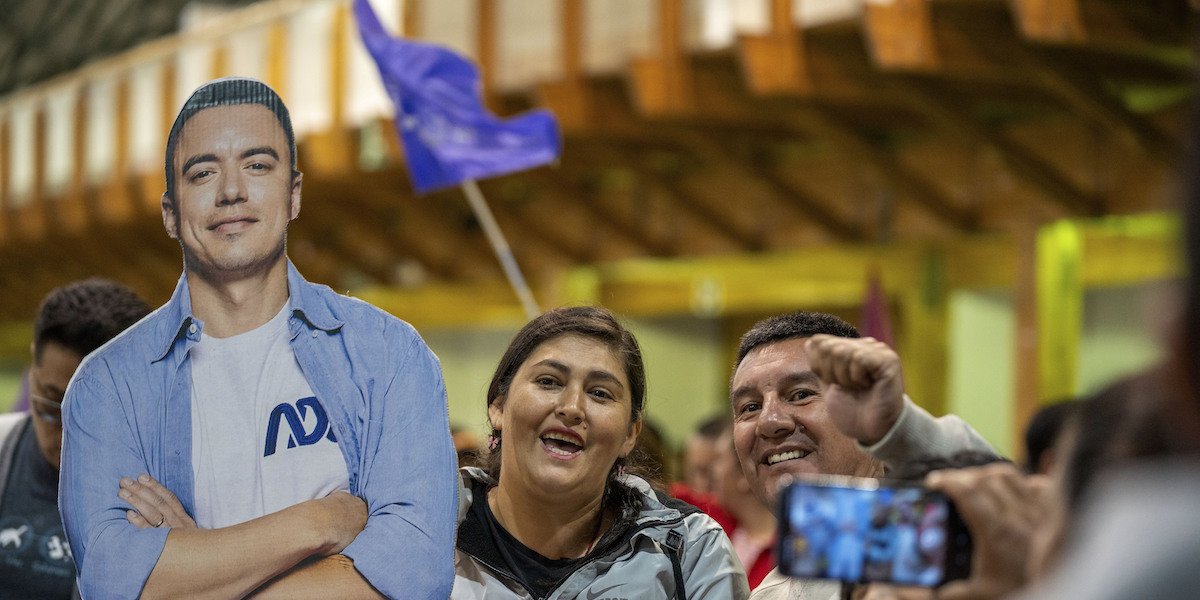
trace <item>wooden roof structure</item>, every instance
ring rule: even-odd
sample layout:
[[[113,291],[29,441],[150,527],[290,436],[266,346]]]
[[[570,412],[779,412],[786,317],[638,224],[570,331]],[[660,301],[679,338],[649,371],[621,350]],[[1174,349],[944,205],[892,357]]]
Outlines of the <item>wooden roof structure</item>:
[[[651,51],[633,57],[615,72],[596,72],[585,65],[588,2],[561,0],[553,26],[561,37],[557,76],[520,89],[501,89],[489,75],[486,100],[501,115],[541,105],[556,112],[564,130],[564,152],[558,165],[481,182],[515,254],[545,305],[556,304],[563,274],[581,266],[644,258],[686,261],[707,257],[759,256],[838,244],[877,248],[919,240],[985,239],[1064,218],[1135,214],[1168,208],[1195,81],[1191,39],[1195,12],[1186,0],[870,0],[846,17],[815,25],[797,24],[792,0],[767,0],[765,26],[739,35],[727,48],[695,49],[685,39],[689,1],[657,0]],[[126,282],[155,303],[166,299],[180,274],[180,250],[163,232],[158,212],[162,170],[141,166],[127,145],[136,127],[137,87],[123,76],[133,58],[122,56],[45,84],[19,89],[0,102],[0,322],[27,322],[48,289],[78,278],[100,274]],[[303,213],[290,230],[290,256],[309,278],[345,290],[456,289],[484,304],[505,295],[500,269],[459,191],[413,195],[389,119],[349,123],[345,101],[333,98],[328,128],[302,136],[298,153],[305,176]],[[62,184],[45,184],[58,154],[49,149],[55,137],[43,91],[72,82],[84,87],[112,78],[118,114],[109,177],[86,172],[84,132],[67,149],[76,159]],[[350,75],[337,62],[357,43],[346,1],[332,4],[331,82],[340,87]],[[477,38],[477,59],[489,74],[501,21],[498,1],[471,3]],[[288,42],[279,27],[268,24],[268,81],[286,76],[278,55]],[[419,14],[438,3],[407,2],[404,31],[421,38]],[[87,94],[75,96],[71,130],[89,132]],[[210,75],[234,74],[238,58],[217,50]],[[186,33],[150,45],[176,52],[204,37]],[[169,123],[180,97],[160,100],[154,120]],[[266,10],[260,4],[230,18],[253,21]],[[304,1],[265,2],[277,13]],[[178,77],[182,67],[167,65],[165,73]]]

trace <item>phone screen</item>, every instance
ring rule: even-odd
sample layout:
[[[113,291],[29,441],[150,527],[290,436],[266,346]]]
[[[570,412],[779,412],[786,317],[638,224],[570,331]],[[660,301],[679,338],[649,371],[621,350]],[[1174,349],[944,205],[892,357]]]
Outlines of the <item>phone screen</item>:
[[[894,482],[893,486],[875,479],[837,478],[837,484],[808,482],[793,483],[781,494],[778,560],[782,573],[792,577],[834,579],[853,582],[890,582],[902,585],[935,586],[951,579],[967,577],[970,560],[970,537],[949,500],[941,493],[905,482]]]

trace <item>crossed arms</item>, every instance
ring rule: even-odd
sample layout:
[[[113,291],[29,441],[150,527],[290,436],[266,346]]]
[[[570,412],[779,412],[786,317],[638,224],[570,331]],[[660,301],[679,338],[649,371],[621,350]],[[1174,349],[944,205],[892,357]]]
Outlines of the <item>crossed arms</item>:
[[[136,387],[95,356],[84,362],[70,387],[64,409],[65,430],[60,508],[76,563],[81,590],[85,596],[131,598],[185,593],[189,597],[239,598],[255,592],[262,597],[400,597],[431,598],[448,596],[453,580],[453,545],[455,522],[455,455],[450,443],[443,385],[436,359],[415,335],[401,351],[375,360],[393,365],[386,377],[370,379],[362,391],[339,388],[329,393],[376,399],[371,405],[349,407],[348,412],[361,418],[350,433],[338,438],[352,457],[351,488],[362,500],[344,493],[305,502],[236,526],[213,530],[193,529],[184,509],[192,495],[190,454],[181,451],[189,437],[187,412],[170,399],[140,403],[114,390]],[[118,497],[118,490],[132,491],[115,483],[145,472],[183,499],[177,514],[140,507],[148,514],[139,521],[128,514],[135,498]],[[342,383],[327,372],[319,379]],[[337,369],[336,364],[311,368]],[[163,527],[151,527],[162,517]]]
[[[339,492],[321,499],[310,500],[238,525],[212,530],[198,529],[175,495],[144,473],[137,481],[124,477],[120,483],[120,496],[135,508],[126,513],[127,520],[140,529],[170,527],[165,546],[142,591],[141,598],[189,596],[219,598],[301,598],[310,593],[311,597],[378,598],[382,597],[353,567],[353,563],[338,553],[350,543],[367,523],[366,505],[355,496]]]

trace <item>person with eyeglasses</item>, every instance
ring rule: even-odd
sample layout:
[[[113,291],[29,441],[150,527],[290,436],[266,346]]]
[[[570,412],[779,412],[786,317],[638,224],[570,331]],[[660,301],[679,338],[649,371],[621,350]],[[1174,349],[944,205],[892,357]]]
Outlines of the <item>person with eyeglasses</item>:
[[[31,367],[28,372],[29,411],[0,415],[0,588],[2,597],[40,599],[70,598],[74,596],[75,570],[58,511],[57,501],[62,433],[61,403],[69,381],[84,357],[148,314],[151,308],[131,290],[110,280],[91,279],[56,288],[43,300],[35,320]]]

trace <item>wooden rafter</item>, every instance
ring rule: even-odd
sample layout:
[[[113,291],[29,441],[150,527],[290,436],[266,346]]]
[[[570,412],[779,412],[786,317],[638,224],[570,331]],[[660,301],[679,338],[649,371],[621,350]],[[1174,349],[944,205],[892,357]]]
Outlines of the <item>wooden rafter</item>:
[[[1014,173],[1035,186],[1043,192],[1047,198],[1064,206],[1074,213],[1082,215],[1098,215],[1103,213],[1103,206],[1099,198],[1080,189],[1056,171],[1002,134],[988,127],[958,104],[926,91],[921,84],[913,80],[902,78],[893,78],[888,80],[889,93],[904,99],[914,108],[919,110],[938,126],[970,143],[989,148],[996,152]]]
[[[793,24],[793,8],[791,0],[771,0],[770,9],[771,30],[765,35],[741,35],[738,40],[738,51],[749,88],[757,95],[804,95],[812,92],[813,84],[809,72],[803,40],[803,32]]]
[[[556,227],[557,223],[548,223],[536,215],[531,215],[526,211],[516,210],[504,200],[501,191],[503,180],[493,179],[479,182],[481,188],[499,223],[517,254],[523,253],[527,255],[524,264],[528,264],[536,253],[528,249],[529,245],[536,244],[550,248],[555,255],[564,256],[572,263],[585,263],[595,259],[593,248],[586,243],[579,244],[581,237],[561,227]],[[572,205],[560,202],[555,208],[556,212],[554,222],[564,217],[565,213],[574,209]]]
[[[1074,112],[1148,153],[1165,164],[1173,164],[1179,153],[1178,144],[1136,116],[1106,90],[1096,77],[1056,59],[1052,47],[1032,45],[1016,35],[1016,31],[1008,27],[1009,11],[997,2],[935,3],[919,0],[924,9],[903,12],[902,3],[875,6],[870,13],[879,19],[897,14],[920,20],[918,28],[934,32],[932,36],[914,38],[910,44],[923,47],[919,54],[928,58],[924,64],[914,61],[908,63],[876,53],[876,59],[884,69],[923,70],[942,76],[953,77],[966,65],[976,74],[990,72],[1002,79],[1001,73],[1016,73],[1029,82],[1040,86]]]
[[[682,34],[684,1],[680,0],[655,0],[658,5],[658,48],[656,56],[639,58],[632,63],[631,67],[634,85],[633,90],[639,112],[652,116],[666,116],[686,114],[694,109],[695,96],[692,87],[692,75],[688,59],[684,52]]]
[[[564,172],[564,168],[556,169],[536,169],[526,175],[540,186],[552,189],[555,195],[565,201],[573,201],[583,210],[587,212],[587,220],[611,230],[614,234],[627,237],[650,255],[664,257],[674,255],[674,250],[668,245],[654,237],[649,233],[641,220],[630,218],[619,211],[608,210],[600,205],[598,195],[580,182],[578,174],[570,175]]]
[[[305,189],[315,200],[303,203],[302,213],[295,223],[309,230],[327,220],[335,224],[345,221],[346,212],[355,212],[370,224],[375,233],[367,233],[365,239],[374,240],[372,246],[389,248],[393,257],[414,258],[433,275],[444,278],[453,278],[461,275],[452,252],[431,250],[429,240],[409,238],[401,230],[388,225],[413,213],[424,213],[420,198],[410,204],[401,205],[403,196],[385,191],[394,188],[382,183],[382,175],[363,173],[356,182],[318,180],[314,178],[305,181]],[[435,219],[440,225],[440,220],[427,214],[419,214],[412,216],[427,224]],[[348,211],[347,207],[334,204],[334,199],[352,202],[354,207]],[[437,229],[428,230],[431,237],[438,236]]]
[[[930,180],[900,162],[894,151],[884,148],[844,122],[824,107],[818,106],[796,108],[794,125],[808,132],[811,136],[827,139],[839,147],[844,155],[860,159],[889,185],[923,207],[932,215],[958,230],[967,232],[979,230],[978,217],[971,212],[958,206]]]
[[[695,217],[702,223],[745,250],[761,250],[764,242],[756,235],[738,230],[731,222],[727,215],[716,209],[686,186],[679,173],[668,173],[653,167],[646,158],[646,147],[633,149],[629,148],[607,150],[608,158],[604,164],[617,165],[629,169],[644,183],[666,194],[677,207]]]
[[[772,169],[760,164],[756,157],[739,155],[730,150],[729,144],[717,144],[706,137],[692,133],[676,133],[675,137],[682,147],[696,154],[707,164],[721,164],[741,172],[742,177],[749,180],[757,180],[764,184],[776,201],[790,208],[802,218],[811,220],[831,233],[834,237],[846,240],[862,240],[864,235],[860,228],[850,223],[829,209],[824,202],[788,182]]]
[[[922,115],[934,126],[950,136],[972,145],[989,148],[998,155],[1014,174],[1032,184],[1054,202],[1061,204],[1077,214],[1091,215],[1100,214],[1104,208],[1098,198],[1081,190],[1057,172],[1001,133],[985,125],[967,108],[962,107],[963,100],[929,92],[916,77],[900,73],[886,74],[880,73],[864,62],[866,56],[850,52],[843,52],[834,57],[842,66],[846,74],[861,79],[883,96]]]

